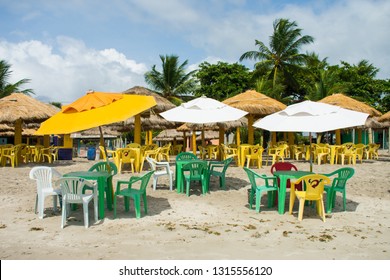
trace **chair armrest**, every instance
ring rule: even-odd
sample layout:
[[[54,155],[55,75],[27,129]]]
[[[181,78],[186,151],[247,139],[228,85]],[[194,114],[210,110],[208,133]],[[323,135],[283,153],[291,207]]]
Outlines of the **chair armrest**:
[[[62,174],[55,169],[53,168],[51,168],[52,172],[53,175],[57,177],[62,177]]]

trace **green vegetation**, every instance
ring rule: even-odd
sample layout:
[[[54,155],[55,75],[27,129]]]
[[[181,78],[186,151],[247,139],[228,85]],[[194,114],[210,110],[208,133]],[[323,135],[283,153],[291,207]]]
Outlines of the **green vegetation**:
[[[12,73],[10,69],[12,65],[8,64],[5,60],[0,60],[0,98],[2,98],[16,92],[20,92],[25,94],[27,95],[34,94],[33,90],[31,89],[25,89],[23,90],[20,88],[31,80],[27,79],[23,79],[13,84],[9,83],[8,81]]]

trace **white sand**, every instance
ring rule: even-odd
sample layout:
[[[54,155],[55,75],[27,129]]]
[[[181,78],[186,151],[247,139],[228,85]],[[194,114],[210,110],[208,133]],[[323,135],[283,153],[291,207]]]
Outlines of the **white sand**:
[[[262,201],[261,213],[248,209],[247,197],[248,179],[243,169],[235,166],[229,167],[227,174],[227,191],[220,190],[216,178],[212,180],[210,194],[203,196],[197,191],[193,191],[190,197],[168,190],[167,179],[161,179],[165,186],[160,185],[155,192],[150,185],[148,192],[149,213],[145,216],[142,211],[142,219],[135,219],[133,207],[127,214],[124,210],[123,200],[119,202],[118,218],[113,220],[113,211],[106,211],[106,218],[94,224],[92,207],[90,210],[90,228],[84,229],[81,208],[74,212],[64,229],[60,229],[61,219],[61,212],[53,213],[51,199],[47,198],[44,220],[40,220],[34,210],[36,187],[35,182],[28,179],[28,173],[35,164],[24,165],[18,168],[0,167],[0,214],[0,256],[1,260],[12,259],[92,259],[240,259],[386,259],[390,259],[390,158],[387,152],[382,152],[380,160],[366,160],[361,164],[356,164],[354,177],[348,182],[347,197],[347,212],[342,211],[342,196],[338,193],[336,206],[333,212],[324,223],[311,207],[306,207],[302,222],[297,221],[297,202],[293,215],[279,215],[276,208],[265,208],[266,196]],[[84,159],[77,159],[73,161],[60,161],[52,165],[62,173],[88,169],[95,162]],[[325,164],[319,166],[314,164],[314,172],[330,172],[342,166]],[[291,161],[300,169],[307,170],[310,165],[306,162]],[[129,179],[130,173],[115,175],[114,185],[118,179]],[[270,174],[270,166],[255,170],[261,173]]]

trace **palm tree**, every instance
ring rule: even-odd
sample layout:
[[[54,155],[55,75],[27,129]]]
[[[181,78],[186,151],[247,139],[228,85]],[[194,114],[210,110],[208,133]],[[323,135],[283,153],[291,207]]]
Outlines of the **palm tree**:
[[[28,79],[23,79],[13,84],[7,82],[10,77],[12,72],[10,69],[12,65],[8,64],[5,60],[0,60],[0,98],[2,98],[11,94],[15,92],[19,92],[23,93],[27,95],[34,94],[33,90],[29,89],[21,90],[20,87],[31,81]]]
[[[193,75],[196,70],[186,73],[185,69],[189,61],[184,61],[180,66],[178,56],[172,55],[168,55],[164,56],[160,55],[160,58],[162,62],[162,72],[156,71],[156,65],[153,65],[152,70],[145,73],[145,81],[155,90],[163,96],[175,104],[180,104],[181,102],[180,95],[190,94],[194,92],[196,85],[195,79],[193,79]]]
[[[276,85],[279,73],[280,72],[283,74],[286,84],[294,84],[295,80],[293,74],[305,60],[306,55],[299,52],[299,51],[302,46],[313,42],[314,38],[308,35],[302,36],[300,28],[297,28],[297,24],[295,21],[291,22],[287,19],[278,19],[274,21],[273,26],[274,31],[272,36],[270,36],[269,48],[262,42],[258,40],[255,40],[255,45],[260,49],[257,51],[250,51],[246,52],[240,57],[240,61],[247,59],[261,60],[256,65],[265,64],[271,67],[270,77],[272,77],[274,87]]]

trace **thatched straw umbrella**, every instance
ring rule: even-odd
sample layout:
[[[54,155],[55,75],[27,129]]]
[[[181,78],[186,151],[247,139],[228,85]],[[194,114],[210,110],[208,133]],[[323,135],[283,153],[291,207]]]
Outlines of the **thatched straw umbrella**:
[[[363,102],[357,100],[351,97],[345,95],[341,93],[336,93],[338,94],[333,94],[322,99],[318,101],[324,103],[341,107],[345,109],[361,112],[369,114],[369,118],[367,119],[374,118],[366,122],[366,125],[369,129],[369,134],[372,134],[371,129],[378,126],[375,118],[379,117],[382,115],[379,111]],[[341,144],[340,129],[336,133],[336,144]],[[359,127],[358,132],[358,142],[360,143],[362,140],[361,130]],[[369,141],[371,141],[372,136],[369,136]]]
[[[22,135],[22,123],[33,123],[31,122],[39,123],[49,118],[58,112],[60,109],[52,105],[41,102],[33,98],[22,93],[14,93],[10,95],[0,99],[0,123],[6,123],[14,125],[15,129],[14,137],[14,144],[20,144]]]
[[[282,110],[286,108],[286,105],[272,98],[258,92],[254,90],[248,90],[244,92],[227,99],[223,103],[231,106],[245,111],[249,113],[247,116],[248,120],[248,143],[253,145],[254,141],[254,137],[253,124],[256,119],[264,117],[268,115]]]
[[[153,96],[158,104],[151,109],[145,112],[141,116],[137,115],[133,118],[130,119],[125,122],[125,125],[131,125],[133,122],[134,132],[134,139],[136,143],[141,143],[141,122],[143,128],[145,122],[146,124],[146,118],[151,118],[149,121],[147,137],[147,143],[151,144],[152,140],[152,129],[161,129],[162,127],[167,128],[172,128],[176,127],[176,124],[167,121],[158,115],[158,113],[177,107],[168,100],[157,93],[149,89],[140,86],[136,86],[122,92],[126,94],[140,95]],[[141,120],[141,117],[144,117],[145,119]]]

